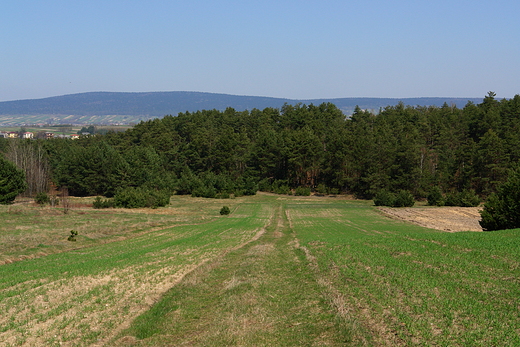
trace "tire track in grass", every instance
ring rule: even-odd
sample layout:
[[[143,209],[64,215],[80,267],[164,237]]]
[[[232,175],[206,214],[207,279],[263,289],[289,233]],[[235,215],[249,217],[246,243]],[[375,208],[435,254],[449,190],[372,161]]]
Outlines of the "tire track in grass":
[[[352,332],[352,340],[359,345],[370,346],[404,346],[405,342],[398,338],[393,330],[379,317],[374,316],[370,309],[370,305],[366,302],[364,298],[351,296],[347,297],[343,291],[338,288],[339,269],[333,261],[327,268],[319,267],[319,261],[316,255],[308,248],[300,244],[297,236],[299,220],[305,217],[300,213],[292,213],[295,211],[289,210],[286,213],[290,226],[297,225],[293,230],[295,241],[295,246],[304,252],[309,267],[314,274],[317,283],[321,286],[323,294],[328,300],[331,306],[335,311],[338,317],[348,325]],[[327,228],[336,228],[351,229],[362,234],[369,235],[377,235],[382,233],[376,230],[370,230],[360,227],[354,222],[344,217],[342,220],[328,220]],[[319,213],[312,213],[312,218],[307,219],[307,227],[316,227],[317,230],[325,231],[320,223]],[[328,244],[326,242],[314,241],[311,244],[318,249]],[[341,285],[345,285],[344,281]]]
[[[278,202],[270,223],[260,237],[200,267],[186,276],[178,285],[173,288],[149,311],[138,318],[130,328],[113,341],[110,345],[146,346],[325,346],[364,345],[352,340],[350,327],[337,317],[322,294],[322,287],[315,282],[314,275],[305,264],[305,256],[296,246],[295,239],[284,211],[282,203]]]
[[[211,223],[195,226],[184,226],[158,231],[120,242],[115,242],[96,247],[82,249],[81,253],[67,252],[29,261],[3,265],[0,269],[4,282],[0,291],[0,309],[7,314],[0,317],[0,345],[49,346],[79,346],[104,345],[105,339],[126,326],[132,318],[147,310],[170,288],[175,285],[187,274],[208,261],[259,236],[266,212],[262,212],[259,217],[251,218],[247,221],[220,218]],[[259,214],[257,205],[249,205],[248,212]],[[19,275],[13,277],[11,271],[16,271]],[[230,229],[230,223],[236,227]]]
[[[183,270],[186,270],[179,275],[176,273],[172,281],[164,285],[158,290],[155,288],[156,295],[154,297],[153,302],[150,302],[148,306],[141,309],[141,310],[133,312],[132,316],[127,316],[124,322],[115,329],[113,329],[109,335],[91,346],[96,347],[100,347],[108,344],[119,334],[126,329],[128,329],[134,319],[147,310],[160,299],[160,297],[170,289],[181,282],[189,274],[196,271],[201,267],[208,263],[210,260],[214,260],[215,256],[211,258],[207,258],[197,264]],[[253,233],[253,237],[229,249],[224,250],[216,257],[221,257],[230,252],[241,248],[248,244],[257,240],[265,231],[266,226],[270,224],[272,219],[272,215],[263,227],[255,229]],[[234,230],[228,228],[219,233],[218,236],[222,236],[226,233],[230,233]]]

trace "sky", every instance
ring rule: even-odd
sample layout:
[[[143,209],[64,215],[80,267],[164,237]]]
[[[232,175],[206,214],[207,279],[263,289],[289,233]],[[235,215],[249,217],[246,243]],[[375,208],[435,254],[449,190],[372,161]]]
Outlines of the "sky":
[[[93,91],[132,92],[173,91],[191,91],[301,99],[357,97],[482,97],[492,90],[500,98],[510,98],[520,93],[520,1],[516,0],[436,0],[357,0],[259,0],[255,1],[211,0],[73,0],[3,0],[0,6],[0,101],[31,99]]]

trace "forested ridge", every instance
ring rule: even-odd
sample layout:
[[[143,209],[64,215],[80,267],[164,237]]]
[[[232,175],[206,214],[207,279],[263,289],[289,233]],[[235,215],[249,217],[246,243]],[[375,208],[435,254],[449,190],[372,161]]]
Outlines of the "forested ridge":
[[[444,102],[453,103],[462,108],[467,101],[481,102],[483,98],[455,98],[429,97],[399,99],[395,98],[341,98],[300,100],[281,98],[196,92],[176,91],[172,92],[142,92],[138,93],[120,92],[92,92],[73,94],[37,99],[9,101],[0,101],[0,115],[34,115],[38,114],[60,118],[69,123],[79,116],[102,116],[97,119],[103,121],[104,116],[114,115],[141,116],[143,120],[186,111],[192,112],[204,109],[213,109],[224,110],[228,107],[232,107],[239,111],[256,108],[261,109],[268,107],[280,107],[286,103],[294,105],[300,102],[308,104],[320,104],[324,102],[331,102],[349,115],[357,104],[364,109],[373,109],[377,110],[388,105],[395,105],[401,100],[407,104],[414,105],[435,105],[440,106]],[[11,123],[13,117],[3,120]],[[21,117],[21,124],[28,124]]]
[[[395,191],[408,190],[417,198],[425,198],[433,187],[439,187],[443,193],[456,192],[471,189],[484,198],[497,190],[498,185],[506,180],[508,172],[520,159],[520,97],[498,100],[491,91],[480,104],[469,103],[463,108],[445,104],[441,107],[396,105],[385,107],[377,115],[359,108],[348,118],[333,103],[285,105],[281,107],[239,111],[229,108],[224,111],[210,110],[183,113],[143,122],[124,132],[82,137],[77,140],[62,139],[40,140],[16,140],[0,139],[0,150],[15,163],[25,153],[30,156],[38,155],[39,161],[32,164],[40,167],[56,187],[68,187],[69,193],[77,196],[96,195],[113,196],[119,188],[137,187],[210,197],[226,197],[230,195],[253,194],[258,190],[286,193],[291,189],[304,188],[323,193],[348,193],[360,198],[372,198],[381,190]]]

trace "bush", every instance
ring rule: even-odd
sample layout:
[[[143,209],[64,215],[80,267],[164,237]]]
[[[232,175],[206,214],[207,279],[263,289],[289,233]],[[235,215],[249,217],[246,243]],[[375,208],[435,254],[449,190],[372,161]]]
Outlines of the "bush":
[[[249,178],[241,179],[238,183],[239,189],[236,189],[241,191],[243,195],[249,196],[256,195],[256,194],[259,189],[259,185],[254,178],[250,177]]]
[[[335,195],[339,194],[339,189],[337,188],[331,188],[330,190],[330,194],[333,195]]]
[[[103,208],[103,201],[101,197],[98,196],[94,199],[93,204],[93,208],[95,209],[99,209]]]
[[[498,189],[497,193],[490,195],[484,205],[484,209],[480,212],[482,219],[479,223],[485,231],[520,228],[520,164],[516,168],[510,171],[508,179]]]
[[[198,187],[203,186],[201,180],[189,170],[186,170],[182,172],[180,177],[175,184],[176,188],[176,194],[181,195],[187,195],[192,194],[194,189]]]
[[[297,196],[310,196],[311,192],[310,188],[304,187],[298,187],[297,189],[296,187],[295,194]]]
[[[288,185],[286,180],[276,180],[272,183],[271,188],[273,193],[278,194],[290,195],[291,194],[291,190],[289,186]]]
[[[272,190],[272,186],[269,179],[267,178],[263,179],[258,183],[258,189],[263,192],[271,192]]]
[[[395,194],[392,193],[386,190],[381,190],[375,195],[374,200],[374,204],[377,206],[393,206],[395,199]]]
[[[374,199],[374,204],[377,206],[403,207],[412,207],[415,203],[413,195],[407,190],[401,190],[396,194],[393,193],[386,190],[380,190],[376,195]]]
[[[445,202],[445,206],[450,206],[471,207],[477,207],[480,203],[480,197],[476,194],[474,190],[468,190],[466,189],[461,192],[454,192],[446,194]]]
[[[74,242],[76,241],[76,237],[78,234],[78,232],[74,230],[72,230],[70,231],[71,235],[66,239],[69,241],[74,241]]]
[[[291,194],[291,189],[286,185],[281,185],[283,186],[275,187],[274,186],[273,192],[277,194],[280,194],[287,195]]]
[[[106,208],[110,208],[114,207],[114,200],[112,199],[105,199],[103,200],[100,196],[96,197],[93,203],[93,208],[98,209]]]
[[[168,205],[170,198],[170,192],[163,190],[147,190],[143,188],[135,188],[129,187],[118,191],[114,197],[113,202],[115,207],[134,208],[141,208],[145,207],[150,208],[156,208]]]
[[[445,206],[461,206],[460,195],[458,192],[452,192],[447,194],[446,193],[445,202]]]
[[[41,192],[37,194],[35,198],[35,202],[40,205],[42,205],[42,206],[47,204],[50,203],[50,199],[46,192]]]
[[[441,189],[437,186],[434,186],[430,191],[427,197],[428,205],[433,206],[443,206],[444,204],[444,200]]]
[[[196,188],[192,191],[192,197],[216,198],[217,197],[217,193],[216,189],[212,186],[201,186]]]
[[[231,212],[229,207],[227,206],[223,206],[220,211],[220,214],[223,215],[229,215],[230,213]]]
[[[326,186],[324,185],[326,184],[320,183],[316,188],[316,192],[321,195],[324,195],[328,193],[328,190]]]
[[[461,207],[475,207],[479,205],[480,203],[480,198],[475,192],[472,188],[471,190],[463,190],[460,194],[460,198],[459,198]]]
[[[220,199],[228,199],[230,198],[230,194],[226,192],[223,192],[216,194],[215,198]]]
[[[400,190],[396,195],[395,201],[394,202],[393,207],[410,207],[414,205],[415,201],[413,196],[410,191],[404,190]]]

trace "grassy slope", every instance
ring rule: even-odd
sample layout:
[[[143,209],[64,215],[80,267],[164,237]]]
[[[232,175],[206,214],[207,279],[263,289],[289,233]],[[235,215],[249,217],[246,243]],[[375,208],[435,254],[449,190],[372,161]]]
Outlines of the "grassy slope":
[[[147,309],[168,289],[174,285],[187,273],[203,263],[239,246],[254,237],[267,222],[270,214],[268,205],[244,204],[234,208],[234,213],[243,218],[214,218],[206,223],[163,228],[128,239],[41,257],[0,266],[0,322],[0,345],[17,345],[50,346],[62,343],[73,345],[90,345],[108,338],[130,319]],[[199,201],[195,209],[208,205]]]
[[[236,250],[188,275],[179,285],[175,287],[152,309],[137,319],[131,328],[121,334],[120,338],[112,342],[115,347],[124,341],[130,345],[143,346],[297,346],[315,345],[342,346],[346,344],[360,345],[354,338],[354,324],[337,316],[321,292],[321,286],[315,282],[312,271],[307,267],[304,253],[299,249],[281,204],[277,203],[277,208],[273,220],[262,237],[242,248]]]
[[[222,201],[198,199],[177,201],[178,214],[171,218],[174,228],[147,226],[151,231],[144,234],[147,221],[137,225],[144,230],[130,239],[0,266],[0,310],[7,314],[0,316],[0,343],[35,345],[99,345],[160,346],[181,345],[218,346],[405,345],[443,345],[458,346],[520,345],[519,293],[520,237],[517,230],[488,233],[443,233],[388,219],[380,214],[367,203],[332,199],[262,196],[227,201],[234,213],[222,218],[209,215],[208,208],[219,211]],[[266,225],[266,232],[258,238],[259,232]],[[130,327],[127,322],[134,317],[138,317]],[[190,219],[200,224],[187,225]]]
[[[446,233],[421,228],[400,222],[383,219],[362,203],[340,204],[289,205],[294,227],[302,243],[316,259],[319,270],[318,276],[324,276],[345,300],[350,314],[356,317],[362,325],[370,329],[379,343],[395,345],[429,345],[488,346],[492,345],[515,346],[520,345],[518,304],[520,271],[519,267],[520,235],[516,229],[491,233],[476,233],[472,232]]]
[[[116,342],[126,341],[129,345],[144,346],[189,345],[212,346],[237,345],[244,346],[267,345],[277,346],[324,345],[441,345],[460,346],[519,345],[518,289],[520,240],[517,230],[492,233],[446,233],[422,228],[383,217],[366,203],[310,199],[289,199],[281,204],[288,217],[287,225],[271,226],[270,232],[247,248],[228,255],[203,272],[190,275],[186,282],[172,289],[154,309],[138,319],[123,335],[132,335]],[[253,252],[260,248],[265,253]]]
[[[32,203],[27,199],[13,205],[0,205],[0,264],[57,253],[73,249],[95,246],[116,240],[121,240],[175,225],[196,224],[209,221],[218,217],[222,202],[217,200],[198,199],[182,196],[175,196],[168,207],[154,210],[146,209],[138,210],[116,209],[96,210],[86,206],[91,206],[93,198],[71,198],[72,207],[67,214],[63,213],[61,207],[53,208],[48,206],[40,207]],[[68,242],[67,239],[72,229],[79,231],[78,242]],[[225,203],[232,207],[241,201],[237,199]]]

